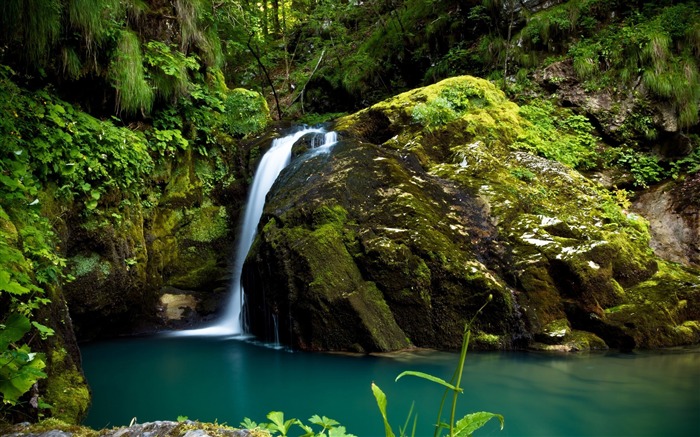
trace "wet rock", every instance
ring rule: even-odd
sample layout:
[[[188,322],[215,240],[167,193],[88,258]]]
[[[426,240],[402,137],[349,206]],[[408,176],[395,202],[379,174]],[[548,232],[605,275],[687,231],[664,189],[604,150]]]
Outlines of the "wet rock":
[[[700,269],[700,200],[700,174],[696,173],[679,182],[670,182],[650,189],[639,196],[633,204],[633,209],[648,218],[652,237],[650,244],[657,255],[666,259]]]
[[[494,299],[473,323],[475,348],[551,347],[566,350],[655,347],[697,342],[700,331],[697,319],[699,274],[665,263],[651,252],[648,224],[641,216],[623,211],[604,187],[562,164],[528,153],[527,139],[539,134],[518,115],[518,107],[486,80],[459,77],[408,92],[341,119],[336,126],[344,138],[330,153],[292,162],[271,190],[256,239],[244,268],[244,284],[254,333],[268,340],[275,337],[297,348],[320,350],[383,351],[413,346],[458,349],[464,326],[491,294]],[[679,294],[659,293],[658,284],[671,279]],[[590,107],[606,108],[610,100],[603,96]],[[439,97],[451,105],[434,103]]]
[[[71,425],[52,419],[33,425],[26,423],[10,426],[5,429],[0,428],[3,436],[12,437],[61,437],[84,436],[120,437],[259,437],[270,436],[267,432],[259,430],[253,430],[237,429],[223,425],[188,421],[181,422],[169,421],[158,421],[139,424],[97,431],[86,427]]]

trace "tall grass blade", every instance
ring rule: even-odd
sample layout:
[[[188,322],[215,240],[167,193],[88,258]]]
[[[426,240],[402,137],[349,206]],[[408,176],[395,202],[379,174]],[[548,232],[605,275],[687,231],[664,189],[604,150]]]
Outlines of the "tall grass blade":
[[[383,419],[385,428],[385,437],[395,437],[387,418],[386,409],[387,401],[386,396],[384,393],[376,384],[372,383],[371,385],[372,391]]]
[[[395,381],[397,381],[404,376],[413,376],[428,380],[434,382],[447,388],[447,389],[459,392],[463,392],[463,390],[455,386],[440,378],[423,372],[415,371],[404,371],[396,377]]]
[[[407,436],[406,431],[415,406],[415,402],[412,402],[412,404],[409,410],[404,426],[399,428],[400,434],[401,437],[405,437]],[[414,429],[417,418],[417,415],[414,419]]]

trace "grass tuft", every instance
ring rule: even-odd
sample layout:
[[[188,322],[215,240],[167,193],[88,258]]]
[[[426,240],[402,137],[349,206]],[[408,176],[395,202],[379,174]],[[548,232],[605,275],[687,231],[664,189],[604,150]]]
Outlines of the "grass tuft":
[[[116,53],[110,65],[109,76],[116,90],[116,100],[117,112],[124,112],[133,114],[139,111],[146,113],[150,112],[154,99],[154,94],[153,90],[146,80],[144,70],[140,43],[135,33],[127,30],[121,33]]]

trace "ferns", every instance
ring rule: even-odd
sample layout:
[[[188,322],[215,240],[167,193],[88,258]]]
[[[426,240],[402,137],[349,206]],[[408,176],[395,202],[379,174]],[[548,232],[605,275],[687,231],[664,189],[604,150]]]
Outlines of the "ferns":
[[[153,104],[154,94],[150,86],[146,81],[145,77],[140,43],[136,34],[128,29],[121,32],[115,57],[110,66],[110,78],[116,91],[116,106],[117,112],[124,112],[133,114],[138,111],[149,112]]]

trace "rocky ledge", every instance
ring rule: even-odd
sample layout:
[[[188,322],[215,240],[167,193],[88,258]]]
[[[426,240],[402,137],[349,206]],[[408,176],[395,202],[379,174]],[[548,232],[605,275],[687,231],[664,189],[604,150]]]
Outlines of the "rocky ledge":
[[[7,437],[135,437],[267,437],[271,435],[266,431],[257,429],[251,430],[236,429],[223,425],[190,421],[177,422],[173,421],[158,421],[139,424],[133,424],[127,427],[98,430],[80,426],[70,425],[55,419],[48,419],[37,424],[22,423],[4,428],[0,425],[0,436]]]

